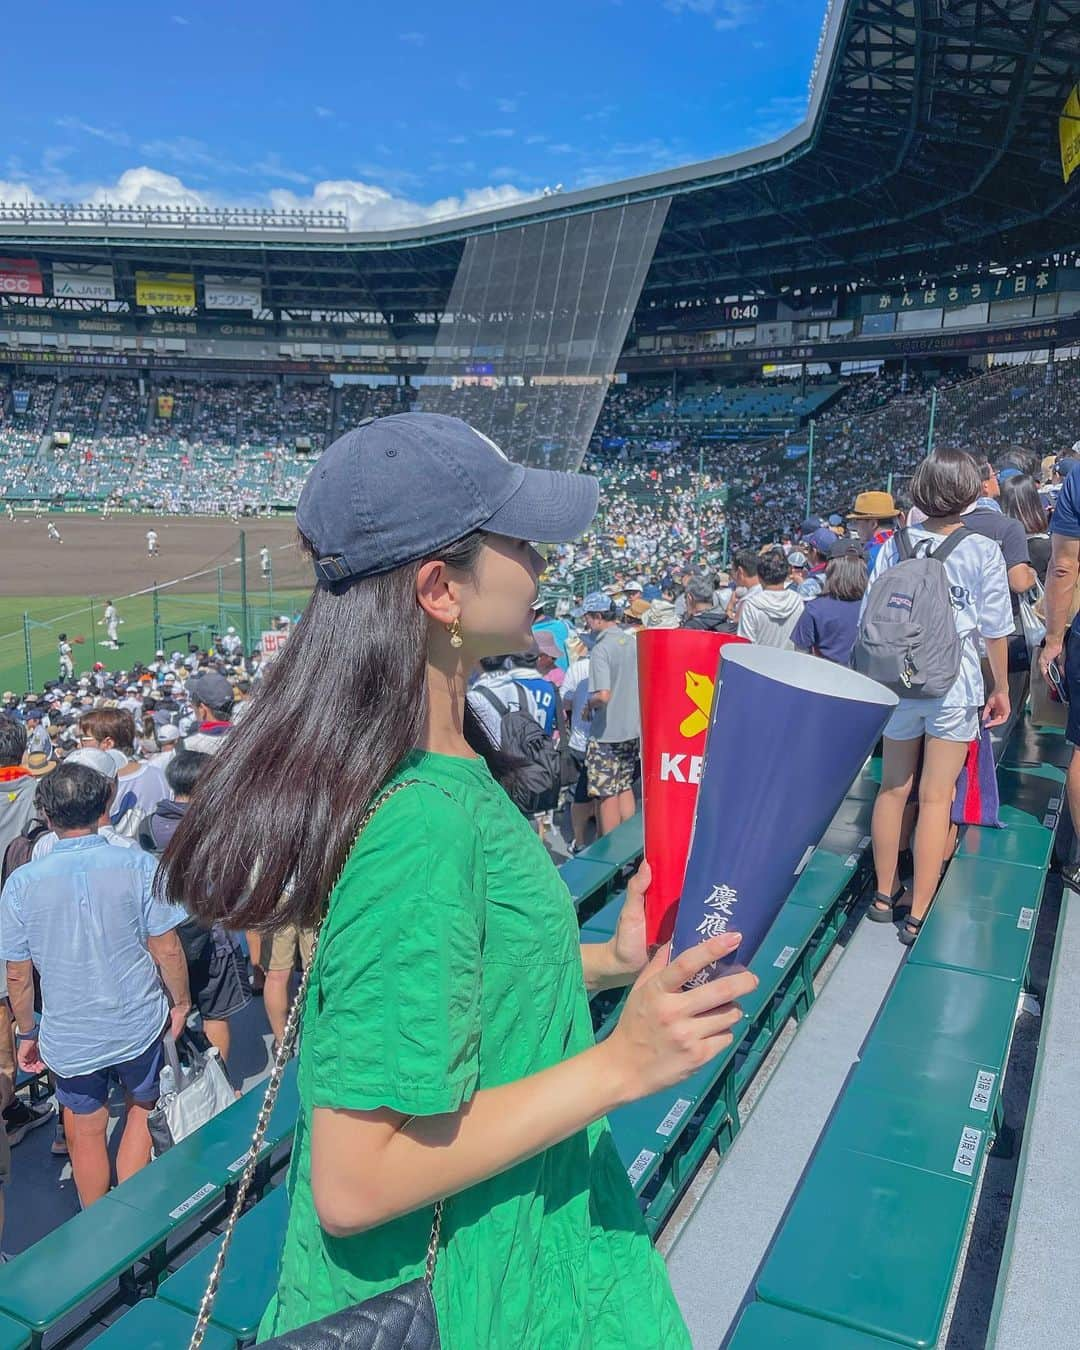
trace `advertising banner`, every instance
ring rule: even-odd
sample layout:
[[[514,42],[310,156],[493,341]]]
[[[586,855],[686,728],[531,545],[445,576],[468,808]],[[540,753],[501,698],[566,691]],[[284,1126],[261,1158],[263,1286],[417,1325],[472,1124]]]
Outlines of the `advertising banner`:
[[[158,420],[169,420],[172,418],[174,406],[174,396],[171,394],[158,394],[156,402]]]
[[[702,971],[693,983],[702,983],[749,964],[899,700],[894,694],[872,680],[822,658],[756,645],[742,645],[726,650],[720,687],[714,700],[696,805],[692,837],[671,948],[672,959],[693,945],[731,930],[743,934],[738,951]],[[812,787],[795,766],[814,766]]]
[[[87,265],[54,263],[52,269],[53,293],[54,297],[108,301],[115,301],[115,286],[113,268],[107,265]]]
[[[257,278],[237,278],[206,275],[204,279],[204,298],[206,309],[235,309],[256,312],[262,308],[261,281]]]
[[[651,944],[666,941],[671,935],[687,858],[717,668],[722,648],[731,643],[742,644],[746,641],[733,635],[681,629],[646,629],[637,634],[637,648],[642,735],[641,754],[645,852],[653,874],[646,900],[647,941]]]
[[[136,291],[136,303],[141,306],[173,308],[194,308],[196,303],[194,276],[190,273],[154,273],[137,271],[135,275]]]
[[[1059,120],[1059,137],[1062,169],[1064,182],[1068,183],[1073,173],[1080,164],[1080,83],[1072,90],[1062,110]]]
[[[0,294],[11,294],[33,296],[40,296],[44,294],[43,279],[39,264],[34,259],[0,257]]]

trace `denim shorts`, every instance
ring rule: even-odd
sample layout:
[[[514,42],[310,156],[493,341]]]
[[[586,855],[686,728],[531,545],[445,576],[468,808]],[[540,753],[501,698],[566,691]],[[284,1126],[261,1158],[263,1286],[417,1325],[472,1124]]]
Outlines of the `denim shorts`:
[[[980,733],[979,707],[943,707],[943,699],[923,699],[901,698],[884,729],[883,736],[898,741],[919,739],[924,735],[947,741],[969,742],[978,738]]]
[[[158,1100],[160,1075],[163,1064],[164,1032],[148,1048],[132,1059],[120,1064],[102,1067],[88,1073],[65,1077],[55,1074],[57,1099],[60,1105],[69,1109],[75,1114],[91,1114],[107,1105],[112,1078],[118,1079],[127,1096],[140,1105],[153,1106]]]

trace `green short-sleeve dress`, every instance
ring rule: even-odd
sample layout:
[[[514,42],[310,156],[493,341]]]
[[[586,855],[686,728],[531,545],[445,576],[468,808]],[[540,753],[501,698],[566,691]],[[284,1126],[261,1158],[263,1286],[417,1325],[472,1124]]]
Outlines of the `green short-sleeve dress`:
[[[535,1073],[589,1047],[593,1040],[575,916],[569,895],[539,840],[479,760],[415,752],[405,760],[393,778],[423,780],[398,792],[381,807],[355,847],[330,904],[306,1004],[299,1061],[300,1112],[289,1178],[291,1208],[277,1292],[262,1321],[260,1340],[285,1332],[422,1274],[433,1212],[426,1208],[349,1238],[332,1238],[320,1228],[310,1190],[310,1120],[315,1106],[363,1110],[385,1106],[410,1115],[453,1112],[475,1093]],[[442,1343],[448,1350],[629,1350],[678,1350],[691,1344],[660,1257],[650,1241],[604,1120],[554,1147],[446,1200],[434,1286]]]

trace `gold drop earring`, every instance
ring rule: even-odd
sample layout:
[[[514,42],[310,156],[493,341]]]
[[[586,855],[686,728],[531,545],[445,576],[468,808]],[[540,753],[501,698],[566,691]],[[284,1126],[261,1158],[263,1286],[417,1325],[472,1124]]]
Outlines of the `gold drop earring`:
[[[458,649],[462,647],[463,641],[461,631],[460,618],[455,618],[447,627],[451,647]]]

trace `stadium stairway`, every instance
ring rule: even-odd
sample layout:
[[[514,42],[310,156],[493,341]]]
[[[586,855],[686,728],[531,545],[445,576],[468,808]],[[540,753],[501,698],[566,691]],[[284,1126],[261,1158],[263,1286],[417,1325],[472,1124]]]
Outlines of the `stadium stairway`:
[[[1035,733],[1022,721],[1003,748],[998,773],[1005,830],[965,829],[923,933],[907,960],[890,927],[861,924],[728,1155],[672,1246],[668,1268],[695,1346],[833,1348],[936,1345],[959,1263],[985,1157],[1002,1125],[1001,1089],[1061,802],[1066,747],[1060,735]],[[732,1216],[738,1215],[738,1241],[731,1238]],[[1052,1336],[1034,1344],[1067,1344]]]

